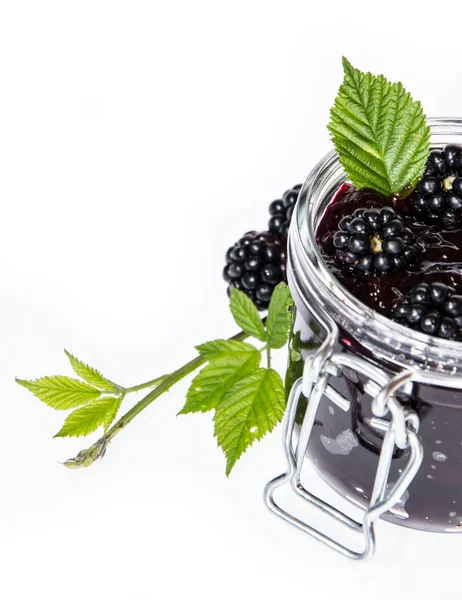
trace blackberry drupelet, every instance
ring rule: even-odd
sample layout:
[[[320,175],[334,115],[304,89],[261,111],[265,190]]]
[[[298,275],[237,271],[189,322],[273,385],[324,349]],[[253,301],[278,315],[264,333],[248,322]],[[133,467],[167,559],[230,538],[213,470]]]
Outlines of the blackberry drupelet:
[[[439,282],[433,283],[422,283],[412,288],[407,295],[400,299],[392,311],[391,317],[396,321],[408,327],[430,335],[452,340],[461,341],[462,315],[462,296],[457,294],[454,288]]]
[[[295,204],[297,200],[299,192],[302,186],[298,184],[284,193],[282,199],[274,200],[269,207],[269,212],[271,216],[268,225],[269,231],[276,235],[280,236],[284,243],[287,239],[287,235]]]
[[[414,204],[417,210],[430,222],[440,222],[447,227],[453,227],[462,224],[462,146],[450,144],[445,146],[444,150],[432,150],[428,158],[426,170],[416,189],[417,194]]]
[[[223,276],[226,282],[230,284],[228,288],[228,295],[232,286],[244,292],[255,304],[259,311],[267,309],[275,286],[282,281],[286,281],[286,257],[285,244],[275,235],[270,232],[261,232],[251,231],[246,234],[233,246],[226,253],[226,265],[223,272]]]
[[[339,223],[340,229],[333,235],[333,244],[336,249],[336,256],[340,263],[354,268],[366,274],[383,273],[412,264],[418,255],[420,250],[412,231],[404,226],[403,218],[390,207],[384,207],[379,209],[358,208],[352,215],[344,216]]]

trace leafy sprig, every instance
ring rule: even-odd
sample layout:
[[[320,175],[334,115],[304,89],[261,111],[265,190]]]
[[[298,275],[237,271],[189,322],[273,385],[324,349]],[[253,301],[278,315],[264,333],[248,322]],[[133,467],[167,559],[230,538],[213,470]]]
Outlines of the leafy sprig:
[[[370,187],[387,196],[411,191],[424,171],[430,147],[430,130],[420,102],[413,100],[411,96],[400,83],[391,83],[382,75],[375,76],[370,73],[363,73],[354,67],[343,57],[344,79],[331,110],[331,119],[328,127],[341,164],[352,183],[359,188]]]
[[[55,437],[72,437],[87,436],[103,426],[104,434],[92,445],[64,463],[69,468],[87,467],[103,457],[110,442],[134,418],[161,395],[186,376],[203,367],[193,380],[188,391],[185,404],[179,414],[214,411],[214,433],[227,458],[226,472],[228,476],[236,462],[249,446],[273,430],[282,417],[285,407],[285,393],[281,378],[271,367],[271,350],[282,348],[288,340],[292,301],[288,287],[281,282],[274,290],[265,324],[251,300],[240,291],[231,289],[230,308],[235,321],[243,330],[229,340],[216,340],[197,346],[198,356],[172,373],[132,387],[125,388],[109,380],[97,370],[87,365],[65,350],[65,352],[75,373],[80,379],[64,376],[44,377],[30,381],[17,379],[18,383],[28,389],[39,399],[56,410],[72,410]],[[127,394],[145,389],[152,389],[147,395],[114,423],[118,412]],[[244,341],[249,336],[265,344],[260,348]],[[262,353],[266,354],[266,368],[261,367]]]
[[[94,432],[99,426],[103,425],[106,432],[114,420],[125,394],[124,390],[104,377],[100,372],[82,362],[65,350],[67,356],[74,371],[83,381],[65,376],[44,377],[31,381],[16,379],[17,383],[29,390],[39,399],[49,406],[57,410],[68,410],[78,408],[66,418],[62,428],[54,437],[84,436]]]
[[[287,340],[290,326],[290,309],[292,302],[288,286],[280,283],[274,290],[269,307],[265,326],[255,306],[245,294],[235,288],[230,291],[230,308],[236,322],[247,334],[267,344],[261,349],[244,342],[217,340],[196,347],[200,355],[207,359],[208,363],[193,380],[188,391],[185,405],[179,414],[215,410],[214,421],[214,432],[219,445],[223,450],[227,459],[226,474],[229,475],[237,460],[253,442],[273,430],[274,426],[281,420],[285,406],[285,395],[283,383],[277,372],[272,369],[270,351],[284,346]],[[260,368],[261,351],[266,351],[267,359],[267,368]]]

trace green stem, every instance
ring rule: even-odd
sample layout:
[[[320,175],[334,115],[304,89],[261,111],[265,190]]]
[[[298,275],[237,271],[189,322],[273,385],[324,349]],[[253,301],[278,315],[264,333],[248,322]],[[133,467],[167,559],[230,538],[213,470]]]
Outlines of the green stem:
[[[268,345],[266,349],[267,364],[267,368],[270,369],[271,367],[271,349]]]
[[[152,380],[145,383],[134,386],[128,388],[124,388],[124,393],[129,393],[139,391],[148,388],[157,386],[162,383],[169,377],[170,377],[170,374],[166,374],[168,375],[164,375]]]
[[[157,379],[162,380],[155,389],[150,392],[117,421],[103,436],[87,449],[83,450],[74,458],[68,460],[63,464],[69,468],[77,468],[90,466],[96,460],[103,457],[106,451],[108,445],[116,435],[150,404],[182,379],[206,363],[206,359],[200,356],[196,357],[169,375]],[[228,339],[241,341],[249,337],[245,332],[242,331]],[[145,387],[151,387],[156,380],[141,385]],[[135,386],[126,391],[135,391],[135,387],[143,388]]]

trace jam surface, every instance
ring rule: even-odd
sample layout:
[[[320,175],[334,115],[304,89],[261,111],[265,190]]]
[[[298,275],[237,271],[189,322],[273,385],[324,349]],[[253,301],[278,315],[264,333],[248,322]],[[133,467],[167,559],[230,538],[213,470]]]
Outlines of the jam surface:
[[[441,225],[430,225],[419,221],[413,206],[414,194],[409,195],[406,199],[384,198],[373,191],[365,190],[358,191],[351,184],[343,184],[336,193],[321,219],[316,234],[317,242],[323,257],[329,269],[347,290],[367,306],[388,317],[396,302],[418,283],[438,281],[454,287],[457,294],[462,294],[462,229],[446,229]],[[359,273],[348,267],[340,264],[336,257],[336,250],[333,244],[333,235],[339,228],[339,222],[345,215],[351,215],[357,208],[379,208],[383,206],[390,206],[404,218],[406,227],[412,230],[422,248],[421,253],[415,265],[374,276]]]

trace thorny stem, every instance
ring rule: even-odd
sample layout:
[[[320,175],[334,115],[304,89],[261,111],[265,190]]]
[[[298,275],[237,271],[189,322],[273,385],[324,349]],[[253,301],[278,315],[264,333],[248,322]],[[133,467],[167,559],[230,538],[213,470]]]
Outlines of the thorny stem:
[[[155,389],[150,392],[143,398],[124,415],[99,439],[91,446],[87,449],[83,450],[75,457],[64,462],[65,466],[72,469],[90,466],[96,460],[103,457],[109,444],[116,435],[150,404],[174,385],[182,379],[196,370],[206,362],[205,358],[198,356],[169,375],[166,375],[146,383],[124,390],[125,393],[135,391],[156,385]],[[242,341],[249,337],[244,331],[240,332],[228,339]]]
[[[134,386],[128,388],[124,388],[124,392],[125,394],[142,390],[147,388],[151,388],[159,385],[165,381],[171,374],[167,374],[156,378],[145,383]]]

